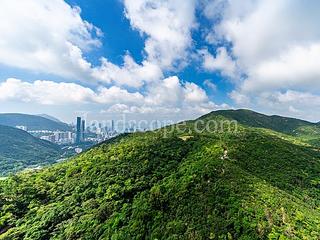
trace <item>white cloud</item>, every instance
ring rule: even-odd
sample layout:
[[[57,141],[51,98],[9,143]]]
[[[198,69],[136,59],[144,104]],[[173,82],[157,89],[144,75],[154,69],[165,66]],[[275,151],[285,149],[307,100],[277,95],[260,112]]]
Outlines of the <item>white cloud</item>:
[[[299,1],[275,0],[259,0],[249,1],[245,4],[239,0],[227,0],[224,5],[224,9],[221,22],[214,27],[214,32],[216,36],[228,41],[232,44],[232,53],[241,69],[248,77],[244,82],[242,88],[246,91],[251,92],[259,90],[289,88],[311,88],[319,84],[320,70],[316,63],[320,61],[320,31],[317,23],[320,19],[317,9],[320,7],[320,2],[316,1],[308,1],[303,3]]]
[[[102,57],[102,62],[101,66],[95,68],[92,75],[96,78],[104,82],[111,84],[111,83],[119,85],[125,85],[138,88],[142,86],[145,83],[149,83],[161,79],[163,76],[161,69],[155,64],[151,63],[147,61],[143,61],[141,65],[137,64],[130,55],[125,55],[124,62],[123,66],[118,66],[110,62],[106,59]]]
[[[242,90],[248,92],[275,89],[288,88],[303,89],[308,90],[319,89],[320,85],[320,70],[319,66],[320,58],[320,38],[319,43],[306,46],[294,46],[282,53],[280,55],[269,60],[263,61],[255,68],[253,68],[249,74],[249,78],[243,83]]]
[[[206,81],[205,79],[203,83],[204,85],[205,86],[213,91],[217,91],[217,85],[214,83],[213,82],[211,79],[206,79]]]
[[[203,49],[198,51],[201,56],[203,61],[202,66],[205,70],[210,71],[212,72],[217,71],[221,72],[222,75],[231,79],[235,79],[239,77],[239,75],[235,61],[230,57],[225,47],[221,47],[216,49],[216,56],[212,56],[207,49]]]
[[[109,113],[121,113],[162,114],[180,115],[185,117],[196,116],[208,112],[220,107],[209,100],[204,90],[195,84],[188,82],[182,84],[177,77],[170,77],[165,79],[157,84],[149,85],[145,93],[133,92],[128,91],[115,86],[109,88],[101,87],[95,90],[73,83],[69,83],[38,80],[32,83],[12,78],[0,83],[0,102],[4,103],[13,102],[20,102],[56,106],[67,106],[71,104],[93,104],[99,106]]]
[[[295,109],[295,111],[299,111],[303,112],[303,110],[310,109],[311,111],[320,110],[320,96],[306,92],[300,91],[287,90],[283,92],[276,91],[278,92],[267,92],[261,93],[261,95],[259,98],[259,104],[268,104],[270,107],[276,105],[276,107],[281,107],[291,109]]]
[[[139,92],[131,93],[128,91],[115,86],[109,88],[101,87],[96,92],[89,88],[73,83],[58,83],[51,81],[38,80],[32,83],[27,82],[17,79],[10,78],[0,84],[0,101],[10,101],[34,103],[46,105],[68,105],[74,103],[85,103],[108,104],[113,104],[118,102],[129,103],[133,103],[135,104],[143,102],[143,97]]]
[[[83,58],[83,52],[102,45],[99,39],[101,31],[89,23],[81,19],[79,8],[72,8],[62,0],[52,0],[48,1],[30,0],[21,1],[17,0],[3,0],[0,4],[0,30],[1,34],[0,45],[0,63],[7,65],[31,70],[39,72],[50,73],[55,74],[69,78],[80,78],[83,74],[86,76],[92,65]]]
[[[179,80],[178,77],[174,76],[175,77],[170,77],[165,79],[160,83],[155,84],[149,86],[148,93],[149,93],[147,97],[146,98],[146,102],[148,105],[155,106],[171,106],[171,107],[179,105],[183,101],[184,97],[183,88],[182,88]]]
[[[182,84],[178,77],[174,76],[165,79],[159,83],[148,87],[144,100],[144,104],[139,106],[134,106],[126,104],[115,104],[105,111],[110,112],[119,112],[123,111],[127,113],[141,113],[163,115],[163,114],[180,116],[181,119],[184,119],[199,116],[219,108],[227,108],[228,106],[224,104],[222,105],[217,105],[210,101],[205,91],[194,83],[186,82]]]
[[[169,108],[158,106],[159,107],[141,106],[130,106],[126,104],[114,104],[106,110],[101,111],[104,113],[114,113],[137,114],[150,114],[155,115],[153,114],[158,113],[159,115],[164,114],[178,114],[182,111],[181,110],[180,108]]]
[[[187,52],[191,45],[192,44],[191,31],[195,24],[195,0],[183,1],[185,0],[166,0],[162,1],[152,0],[124,0],[126,11],[126,15],[130,22],[133,28],[138,29],[142,34],[146,34],[147,38],[145,44],[145,51],[147,55],[147,60],[152,63],[157,64],[165,69],[173,69],[173,67],[187,61]]]
[[[184,87],[185,101],[188,103],[199,103],[206,102],[208,101],[208,97],[205,91],[197,85],[193,83],[187,82]]]
[[[188,105],[197,105],[202,103],[206,103],[210,102],[204,90],[195,84],[194,83],[186,82],[183,86],[178,77],[174,76],[175,77],[171,77],[164,79],[160,84],[150,86],[148,90],[148,94],[145,99],[147,104],[153,106],[178,107],[182,108]]]
[[[248,107],[250,104],[250,97],[238,91],[235,90],[233,91],[228,95],[234,100],[236,104],[243,107],[243,106]]]
[[[222,17],[223,11],[227,2],[224,0],[213,0],[215,1],[209,0],[203,0],[203,6],[204,4],[203,10],[204,14],[208,19],[217,20],[221,17]]]

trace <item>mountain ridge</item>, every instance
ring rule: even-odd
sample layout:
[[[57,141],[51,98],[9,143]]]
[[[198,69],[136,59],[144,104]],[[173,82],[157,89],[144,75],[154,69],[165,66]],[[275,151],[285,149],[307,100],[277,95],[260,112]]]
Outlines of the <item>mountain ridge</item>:
[[[49,119],[50,120],[60,123],[64,123],[62,121],[57,118],[47,114],[39,114],[35,116],[38,116]]]
[[[246,115],[251,115],[251,117],[255,117],[256,118],[258,117],[271,120],[272,119],[278,119],[282,120],[291,121],[302,124],[304,124],[312,126],[316,126],[319,124],[316,122],[311,122],[307,120],[303,120],[298,118],[284,116],[275,114],[269,115],[261,113],[248,109],[230,109],[228,110],[219,110],[213,111],[200,117],[199,119],[202,119],[207,117],[211,115],[217,115],[228,116],[232,118],[237,117],[238,119]]]
[[[57,122],[40,116],[18,113],[0,113],[0,125],[11,126],[11,127],[20,126],[25,126],[30,130],[49,130],[53,131],[57,130],[66,131],[71,129],[71,127],[66,124],[61,122]]]

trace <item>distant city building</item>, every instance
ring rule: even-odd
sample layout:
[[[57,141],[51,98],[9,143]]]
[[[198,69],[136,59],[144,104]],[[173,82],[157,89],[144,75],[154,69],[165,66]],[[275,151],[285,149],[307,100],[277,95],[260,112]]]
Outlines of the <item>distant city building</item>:
[[[42,136],[40,137],[41,139],[49,141],[54,143],[61,144],[73,144],[74,142],[74,133],[70,132],[55,131],[48,135]]]
[[[40,139],[48,141],[55,143],[55,135],[50,135],[48,136],[44,136],[40,137]]]
[[[85,128],[86,130],[85,124],[85,120],[82,120],[81,123],[81,141],[85,141]]]
[[[16,126],[17,129],[20,129],[24,131],[27,131],[27,126]]]
[[[86,128],[86,121],[81,118],[82,117],[77,117],[75,126],[73,124],[73,131],[60,131],[42,130],[38,130],[28,131],[29,133],[38,138],[55,143],[61,145],[69,145],[76,144],[76,146],[85,141],[88,142],[98,143],[114,137],[120,134],[115,130],[114,120],[111,120],[111,126],[105,126],[101,123],[95,123],[90,125]],[[134,132],[138,130],[134,124],[132,124],[124,130],[126,132]],[[24,126],[16,126],[16,127],[24,130],[28,129]]]
[[[112,120],[111,123],[111,130],[113,133],[115,129],[114,128],[114,120]]]
[[[81,141],[82,134],[81,133],[81,117],[77,117],[76,130],[76,144],[79,144]]]

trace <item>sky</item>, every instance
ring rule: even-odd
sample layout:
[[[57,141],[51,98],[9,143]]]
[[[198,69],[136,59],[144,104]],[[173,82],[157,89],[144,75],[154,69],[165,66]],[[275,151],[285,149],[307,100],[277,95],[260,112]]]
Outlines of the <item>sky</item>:
[[[298,0],[97,0],[0,0],[0,112],[19,112],[33,114],[45,113],[70,123],[79,115],[95,120],[120,119],[125,114],[127,119],[164,120],[176,121],[195,118],[217,109],[246,108],[268,114],[277,114],[320,122],[320,39],[319,16],[320,2],[316,0],[303,1]]]

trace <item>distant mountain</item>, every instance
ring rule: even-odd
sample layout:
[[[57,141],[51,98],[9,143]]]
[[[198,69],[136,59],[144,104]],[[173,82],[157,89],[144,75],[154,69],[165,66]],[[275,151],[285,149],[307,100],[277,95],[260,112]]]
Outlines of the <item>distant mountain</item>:
[[[28,133],[22,130],[11,127],[5,126],[0,125],[0,175],[5,175],[9,173],[13,173],[23,169],[27,167],[38,165],[44,165],[55,162],[55,160],[58,160],[61,153],[60,147],[54,144],[34,137]]]
[[[206,127],[199,131],[195,128],[194,121],[187,121],[185,125],[177,127],[169,126],[153,132],[137,133],[120,136],[104,143],[70,160],[36,172],[22,173],[0,182],[0,239],[169,239],[254,239],[320,239],[320,153],[319,148],[305,144],[301,129],[314,129],[314,124],[295,119],[273,116],[267,116],[246,110],[214,112],[203,117],[200,126],[206,126],[213,118],[220,126],[227,119],[239,121],[239,129],[235,129],[211,132]],[[295,134],[298,129],[299,135]]]
[[[60,123],[61,123],[63,122],[58,119],[50,115],[44,114],[38,114],[40,115],[36,115],[50,120]]]
[[[28,130],[53,130],[51,131],[57,130],[66,131],[71,129],[71,127],[64,123],[48,119],[40,116],[23,114],[15,113],[3,113],[5,114],[0,114],[0,125],[11,126],[11,127],[20,126],[27,126]]]

